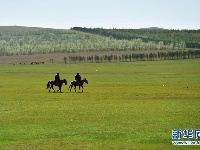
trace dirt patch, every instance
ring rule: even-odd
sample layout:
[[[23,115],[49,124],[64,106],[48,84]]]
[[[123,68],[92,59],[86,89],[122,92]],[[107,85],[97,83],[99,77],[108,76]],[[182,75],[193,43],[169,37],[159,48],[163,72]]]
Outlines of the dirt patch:
[[[131,54],[135,52],[133,51],[109,51],[107,52],[85,52],[69,53],[65,53],[47,54],[43,54],[27,55],[23,55],[5,56],[0,56],[0,64],[10,64],[8,63],[15,64],[30,64],[36,62],[52,63],[52,59],[54,63],[64,63],[64,57],[75,56],[86,56],[84,57],[95,55],[101,56],[106,55],[116,55]]]
[[[162,72],[160,73],[155,73],[153,74],[162,75],[177,75],[177,73],[169,72]]]

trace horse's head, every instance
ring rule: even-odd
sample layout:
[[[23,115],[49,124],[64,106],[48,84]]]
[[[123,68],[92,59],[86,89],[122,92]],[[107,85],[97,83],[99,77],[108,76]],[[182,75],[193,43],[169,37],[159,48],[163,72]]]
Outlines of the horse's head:
[[[65,85],[67,85],[67,80],[65,78],[64,81]]]
[[[86,78],[84,78],[83,81],[88,84],[88,82]]]

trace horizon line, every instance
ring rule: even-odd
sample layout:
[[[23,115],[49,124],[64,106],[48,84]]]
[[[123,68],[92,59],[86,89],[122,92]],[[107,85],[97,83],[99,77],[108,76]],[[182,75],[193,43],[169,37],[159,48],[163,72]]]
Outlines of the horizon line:
[[[18,25],[0,25],[0,27],[22,27],[33,28],[37,28],[52,29],[58,29],[69,30],[75,27],[84,28],[89,28],[94,29],[98,28],[107,29],[143,29],[158,30],[200,30],[200,27],[199,29],[195,29],[181,28],[182,29],[178,28],[173,28],[169,29],[171,28],[156,27],[155,26],[149,27],[134,28],[126,27],[118,27],[120,28],[114,27],[87,27],[83,26],[85,27],[80,26],[76,26],[68,28],[67,27],[65,28],[47,27],[34,26]]]

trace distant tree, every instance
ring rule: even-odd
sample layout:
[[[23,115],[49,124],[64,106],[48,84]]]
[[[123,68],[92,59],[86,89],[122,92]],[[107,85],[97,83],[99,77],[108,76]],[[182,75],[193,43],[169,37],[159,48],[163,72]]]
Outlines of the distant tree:
[[[127,62],[129,57],[127,53],[125,56],[125,59]]]
[[[132,61],[132,55],[131,54],[127,57],[129,57],[129,61]]]
[[[66,65],[67,62],[67,57],[64,56],[64,61]]]

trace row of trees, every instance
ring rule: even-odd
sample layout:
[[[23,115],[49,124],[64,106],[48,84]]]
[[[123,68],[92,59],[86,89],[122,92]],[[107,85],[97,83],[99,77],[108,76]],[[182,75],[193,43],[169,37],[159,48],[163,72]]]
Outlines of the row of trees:
[[[22,55],[43,54],[60,53],[73,52],[96,51],[120,51],[133,50],[131,51],[140,50],[170,50],[174,49],[177,50],[186,48],[186,43],[183,41],[177,41],[165,43],[165,42],[160,40],[156,41],[145,41],[141,38],[125,39],[118,39],[112,36],[102,36],[85,33],[79,31],[71,30],[62,30],[50,29],[36,28],[14,27],[0,27],[0,56],[11,55]]]
[[[186,46],[186,48],[200,48],[200,30],[163,30],[165,29],[159,30],[152,30],[151,28],[143,29],[118,29],[112,28],[114,29],[93,28],[90,28],[74,27],[73,30],[76,30],[89,33],[101,35],[106,36],[112,36],[113,38],[120,39],[124,39],[129,40],[139,38],[143,40],[145,42],[152,41],[156,42],[163,41],[164,45],[171,43],[175,44],[176,43],[184,42]]]
[[[164,60],[172,60],[185,59],[189,59],[200,58],[200,50],[190,50],[188,51],[180,51],[162,52],[144,53],[137,53],[118,55],[112,55],[114,54],[109,55],[105,55],[99,56],[100,55],[82,56],[74,56],[64,57],[64,62],[67,63],[73,63],[92,62],[97,62],[95,63],[102,62],[118,62],[137,61],[145,61]]]

